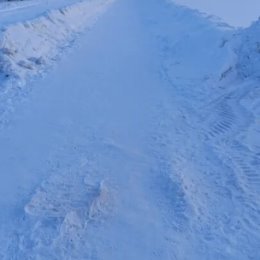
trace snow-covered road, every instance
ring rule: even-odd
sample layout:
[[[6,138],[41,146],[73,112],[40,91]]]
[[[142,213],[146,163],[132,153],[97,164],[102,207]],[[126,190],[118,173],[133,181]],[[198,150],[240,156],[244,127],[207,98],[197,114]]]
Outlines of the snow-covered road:
[[[26,93],[19,102],[14,102],[13,113],[8,114],[0,133],[0,196],[0,259],[7,260],[88,260],[174,260],[260,260],[260,206],[258,201],[260,184],[259,169],[260,164],[258,139],[250,140],[247,134],[255,129],[259,91],[257,83],[253,80],[225,79],[230,70],[228,66],[232,56],[227,44],[233,31],[227,26],[211,22],[192,11],[156,0],[117,0],[90,31],[83,33],[66,56],[43,78],[37,78],[28,84]]]

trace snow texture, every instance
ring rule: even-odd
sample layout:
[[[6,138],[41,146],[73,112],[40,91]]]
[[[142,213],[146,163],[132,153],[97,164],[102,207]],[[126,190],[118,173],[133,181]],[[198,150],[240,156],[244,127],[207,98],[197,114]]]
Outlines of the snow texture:
[[[260,154],[259,121],[260,112],[259,65],[259,20],[246,29],[236,29],[218,20],[194,10],[162,0],[125,0],[117,1],[93,0],[77,3],[65,8],[56,9],[29,21],[6,26],[6,30],[1,32],[2,82],[6,81],[6,75],[14,80],[12,85],[1,91],[0,155],[0,259],[7,260],[159,260],[260,260]],[[74,43],[70,53],[66,53],[43,77],[37,77],[40,70],[46,71],[52,59],[64,52],[58,48],[66,46],[78,31],[83,32]]]
[[[230,1],[222,0],[215,1],[211,0],[169,0],[179,4],[184,5],[194,9],[200,10],[200,11],[209,15],[213,15],[235,27],[248,27],[252,22],[257,20],[259,16],[260,12],[260,4],[258,0],[246,0],[248,1],[240,0],[228,0]]]
[[[97,0],[95,1],[85,1],[73,4],[73,5],[54,10],[49,11],[45,14],[32,20],[8,25],[4,28],[0,34],[0,73],[2,78],[6,78],[14,84],[24,85],[27,76],[32,76],[38,73],[56,57],[59,52],[59,49],[65,46],[71,40],[75,37],[75,33],[80,32],[93,24],[101,13],[106,9],[108,4],[112,2],[112,0]]]

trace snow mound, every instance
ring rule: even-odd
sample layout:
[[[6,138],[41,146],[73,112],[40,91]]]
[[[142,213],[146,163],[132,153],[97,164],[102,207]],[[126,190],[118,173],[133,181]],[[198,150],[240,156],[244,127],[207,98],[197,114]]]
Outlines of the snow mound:
[[[93,220],[97,219],[103,215],[106,215],[111,209],[110,200],[111,202],[111,194],[104,180],[94,184],[84,182],[80,176],[76,178],[71,177],[66,174],[62,176],[60,175],[54,176],[44,183],[36,192],[29,202],[25,207],[25,212],[32,216],[40,218],[63,218],[68,220],[72,216],[74,221],[75,214],[79,216],[87,222]]]
[[[10,79],[18,85],[21,86],[25,84],[26,78],[37,74],[56,57],[59,52],[60,48],[65,47],[68,42],[73,39],[73,35],[92,25],[96,20],[106,9],[113,0],[98,0],[94,1],[84,1],[56,10],[52,10],[41,16],[35,19],[21,23],[9,25],[0,32],[0,78],[5,79]]]
[[[83,171],[78,171],[72,172],[70,170],[52,175],[39,186],[24,208],[25,214],[25,227],[29,223],[32,228],[23,232],[23,237],[20,242],[18,255],[24,259],[90,259],[81,257],[87,251],[88,237],[87,233],[90,225],[102,224],[106,218],[113,213],[114,199],[112,185],[105,179],[98,179]],[[31,246],[27,245],[29,240]]]
[[[238,58],[237,59],[237,70],[240,76],[244,77],[248,78],[246,77],[260,78],[260,20],[254,22],[250,27],[243,30],[237,35],[237,45],[236,50]]]

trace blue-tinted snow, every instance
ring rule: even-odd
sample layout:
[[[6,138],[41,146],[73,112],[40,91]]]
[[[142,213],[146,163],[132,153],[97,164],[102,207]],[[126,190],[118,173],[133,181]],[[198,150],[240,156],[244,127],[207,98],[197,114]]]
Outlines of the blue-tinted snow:
[[[36,76],[21,89],[17,88],[16,81],[1,93],[2,102],[0,140],[0,258],[4,260],[16,259],[59,260],[140,260],[239,260],[260,260],[259,246],[260,242],[260,158],[259,127],[260,105],[259,76],[259,21],[246,30],[236,30],[224,24],[190,9],[159,0],[118,0],[73,44],[74,48],[51,69],[42,79]],[[8,104],[8,112],[3,105]]]

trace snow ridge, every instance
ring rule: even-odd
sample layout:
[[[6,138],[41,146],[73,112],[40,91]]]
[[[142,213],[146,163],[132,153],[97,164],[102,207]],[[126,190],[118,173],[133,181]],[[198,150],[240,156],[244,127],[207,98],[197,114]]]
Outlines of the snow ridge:
[[[247,77],[260,78],[260,20],[254,22],[250,27],[245,29],[240,32],[237,36],[239,38],[238,43],[237,53],[238,57],[237,66],[238,73],[243,77]]]
[[[6,27],[0,34],[0,78],[5,79],[9,82],[13,82],[20,87],[24,85],[27,78],[41,72],[58,54],[60,48],[65,47],[68,42],[73,39],[73,35],[80,32],[86,28],[91,26],[113,1],[114,0],[98,0],[96,1],[82,1],[60,9],[52,10],[41,16],[35,19],[21,23],[13,24]]]

